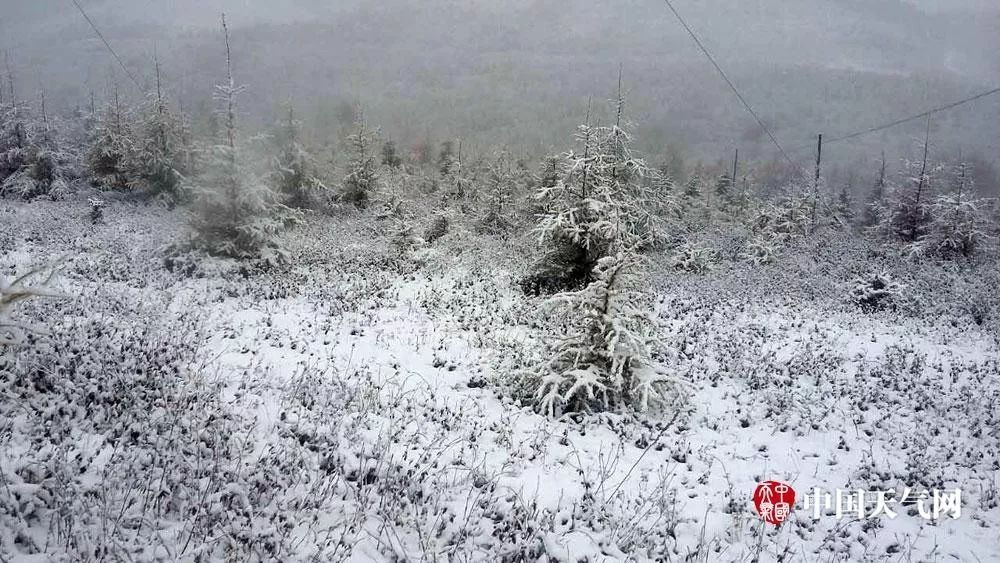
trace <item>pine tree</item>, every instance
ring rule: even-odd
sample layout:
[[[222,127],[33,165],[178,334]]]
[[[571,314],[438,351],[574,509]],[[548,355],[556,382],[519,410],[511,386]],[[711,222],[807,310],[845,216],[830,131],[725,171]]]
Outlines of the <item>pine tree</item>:
[[[541,244],[548,244],[557,255],[574,263],[573,274],[588,280],[590,271],[599,258],[619,252],[623,249],[634,249],[651,242],[654,235],[651,216],[647,210],[648,192],[643,186],[642,179],[647,170],[645,163],[631,154],[631,137],[619,118],[615,126],[597,127],[586,124],[579,126],[577,137],[580,151],[572,150],[565,155],[562,176],[553,187],[541,187],[535,195],[549,209],[542,217],[536,230]]]
[[[378,173],[373,149],[374,141],[374,133],[369,129],[362,111],[357,111],[358,116],[355,126],[355,132],[348,137],[348,142],[351,148],[351,159],[348,165],[348,175],[344,178],[341,199],[358,207],[363,208],[367,206],[378,185]]]
[[[137,186],[138,176],[132,167],[142,160],[137,156],[138,148],[133,129],[132,116],[121,102],[117,88],[114,88],[112,100],[104,110],[97,125],[95,138],[88,155],[88,164],[92,183],[99,188],[105,190],[127,190]]]
[[[928,119],[927,135],[924,141],[921,160],[905,160],[904,175],[907,181],[901,186],[897,186],[890,197],[880,230],[884,233],[897,238],[906,243],[915,243],[926,235],[928,226],[932,218],[931,211],[932,201],[931,190],[935,178],[941,168],[929,161],[929,143],[930,123]]]
[[[852,224],[854,219],[854,200],[851,191],[851,184],[848,182],[842,186],[833,209],[834,214],[839,218],[841,223],[848,225]]]
[[[934,253],[947,258],[957,256],[970,256],[975,253],[986,235],[985,217],[983,212],[984,202],[971,197],[974,192],[972,180],[968,177],[968,165],[960,162],[955,173],[955,191],[937,196],[930,206],[930,220],[922,237],[913,247],[913,253],[926,254]]]
[[[315,209],[325,205],[329,197],[330,190],[320,177],[318,164],[313,156],[300,142],[300,123],[295,120],[293,108],[289,108],[287,120],[281,124],[277,137],[277,156],[274,163],[274,180],[278,190],[287,206],[298,209]]]
[[[65,144],[59,136],[61,124],[46,115],[43,92],[40,99],[40,113],[35,113],[31,107],[16,100],[0,105],[0,195],[30,199],[45,195],[56,198],[67,190],[69,180],[73,175],[70,165],[77,160],[77,156],[64,148]]]
[[[719,206],[723,208],[731,201],[734,189],[734,182],[729,173],[723,173],[717,180],[715,184],[715,193]]]
[[[395,142],[391,139],[389,139],[383,144],[382,151],[382,164],[387,167],[394,169],[400,167],[403,163],[402,159],[399,155]]]
[[[515,187],[514,175],[511,164],[512,158],[507,150],[499,150],[489,163],[486,176],[487,200],[488,210],[483,222],[484,229],[492,233],[501,233],[507,230],[510,225],[507,215],[512,200]]]
[[[136,150],[130,155],[131,161],[124,164],[134,176],[133,183],[145,189],[151,197],[160,198],[171,206],[184,201],[189,196],[185,192],[185,175],[190,173],[189,166],[191,159],[187,128],[184,118],[171,110],[163,94],[161,82],[159,60],[155,57],[156,94],[145,107],[137,132]]]
[[[666,405],[670,401],[674,381],[653,369],[651,359],[654,321],[649,315],[648,296],[640,291],[643,281],[637,277],[643,260],[631,251],[601,257],[594,269],[594,281],[576,292],[557,294],[545,302],[545,308],[560,314],[564,324],[559,337],[548,341],[544,361],[524,375],[525,390],[531,397],[537,409],[550,416],[558,416],[568,412],[592,412],[634,408],[640,410]]]
[[[279,195],[247,169],[237,143],[236,112],[236,98],[245,88],[236,85],[233,79],[228,29],[223,15],[222,24],[226,42],[227,83],[216,87],[217,97],[225,106],[224,113],[225,139],[211,148],[205,172],[198,178],[193,225],[195,233],[194,244],[210,253],[237,258],[260,258],[268,262],[277,262],[285,259],[285,253],[278,243],[278,234],[296,220],[295,214],[279,201]]]
[[[879,176],[877,180],[874,184],[865,206],[862,225],[867,228],[875,227],[880,221],[880,217],[884,214],[886,187],[887,189],[886,166],[885,154],[883,150]]]

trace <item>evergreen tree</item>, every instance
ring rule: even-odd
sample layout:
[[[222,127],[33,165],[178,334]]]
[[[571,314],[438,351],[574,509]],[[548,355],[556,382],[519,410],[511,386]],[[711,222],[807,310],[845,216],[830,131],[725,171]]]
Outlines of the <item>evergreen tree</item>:
[[[930,206],[930,220],[923,236],[913,247],[914,252],[920,254],[934,253],[945,257],[964,256],[968,257],[976,251],[986,236],[985,229],[984,202],[973,197],[974,191],[972,180],[968,176],[968,166],[961,162],[956,168],[954,191],[948,194],[938,195]]]
[[[280,196],[248,169],[237,143],[236,112],[236,97],[245,90],[243,86],[237,87],[233,79],[228,29],[223,15],[222,24],[226,42],[227,84],[217,86],[217,98],[224,103],[225,139],[211,148],[205,172],[198,178],[193,225],[195,233],[194,244],[210,253],[237,258],[260,258],[268,262],[282,261],[286,256],[278,241],[278,234],[295,221],[295,214],[280,202]]]
[[[879,222],[885,206],[885,197],[887,185],[885,152],[883,150],[880,171],[878,179],[874,184],[865,206],[862,222],[863,226],[868,228],[875,227]]]
[[[562,176],[553,187],[541,187],[535,196],[545,203],[549,211],[542,217],[536,230],[542,244],[549,244],[561,254],[568,252],[588,279],[590,270],[599,258],[627,249],[635,249],[651,241],[653,234],[652,220],[647,208],[648,192],[641,183],[647,169],[645,163],[632,155],[630,134],[623,126],[597,127],[586,124],[579,127],[577,138],[580,150],[572,150],[565,155]]]
[[[316,209],[328,201],[329,189],[319,176],[319,166],[314,157],[300,142],[300,123],[295,120],[293,110],[289,108],[288,118],[280,127],[276,137],[278,155],[275,160],[274,171],[275,184],[286,205],[299,209]]]
[[[116,87],[111,102],[106,106],[99,119],[93,144],[88,155],[88,165],[93,185],[104,190],[125,190],[137,187],[138,175],[133,167],[142,160],[138,155],[139,150],[133,129],[132,116],[122,104]]]
[[[351,159],[348,165],[348,175],[344,178],[341,199],[362,208],[366,206],[377,189],[378,181],[378,174],[373,147],[374,143],[374,134],[368,127],[362,111],[358,111],[358,118],[355,124],[355,132],[348,137],[348,142],[351,148]]]
[[[390,139],[383,144],[382,151],[382,163],[383,165],[393,169],[398,168],[402,165],[402,158],[398,155],[398,151],[395,142]]]
[[[848,225],[852,224],[854,219],[854,200],[851,191],[851,184],[847,182],[841,189],[838,195],[833,211],[843,224]]]
[[[514,175],[511,164],[511,155],[505,149],[497,152],[495,156],[489,164],[486,177],[488,196],[488,212],[483,221],[483,226],[488,232],[499,233],[505,231],[510,224],[507,218],[508,210],[512,200],[515,187]]]

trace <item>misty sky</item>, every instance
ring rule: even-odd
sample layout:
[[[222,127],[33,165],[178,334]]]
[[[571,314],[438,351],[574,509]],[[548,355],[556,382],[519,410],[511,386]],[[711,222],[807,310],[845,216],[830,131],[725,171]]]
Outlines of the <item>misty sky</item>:
[[[224,10],[234,30],[238,79],[252,86],[243,107],[252,122],[267,123],[283,104],[295,104],[321,125],[338,105],[361,103],[390,135],[411,139],[423,135],[462,137],[484,144],[554,145],[569,136],[589,97],[606,98],[612,94],[617,66],[624,63],[633,118],[643,127],[642,138],[655,150],[670,142],[703,159],[740,145],[752,156],[768,156],[756,127],[659,0],[583,1],[548,0],[294,1],[235,0],[80,0],[136,75],[149,87],[153,46],[160,52],[170,93],[190,112],[204,107],[221,71],[217,27]],[[1000,84],[1000,3],[991,0],[676,0],[676,4],[788,147],[807,145],[818,130],[834,134],[863,128]],[[124,77],[69,0],[0,0],[0,48],[10,53],[22,97],[30,98],[43,88],[54,103],[71,107],[95,92],[99,98]],[[1000,102],[994,99],[954,112],[935,123],[936,138],[949,150],[977,150],[987,159],[1000,161]],[[917,124],[856,144],[843,162],[889,147],[902,153],[922,128]]]

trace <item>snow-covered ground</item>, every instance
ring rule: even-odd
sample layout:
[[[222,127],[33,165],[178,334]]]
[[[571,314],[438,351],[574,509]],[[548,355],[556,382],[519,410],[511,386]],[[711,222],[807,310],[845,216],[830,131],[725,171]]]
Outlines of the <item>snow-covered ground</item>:
[[[664,368],[687,382],[683,406],[678,411],[547,418],[511,398],[517,374],[540,355],[537,303],[516,287],[532,249],[530,239],[500,241],[456,225],[434,245],[400,256],[369,214],[313,218],[290,235],[291,267],[277,271],[249,271],[238,263],[205,259],[165,268],[162,248],[184,236],[183,218],[174,212],[116,202],[105,210],[105,225],[90,226],[85,203],[71,201],[0,204],[0,274],[8,277],[32,264],[66,257],[62,286],[73,299],[30,301],[18,313],[49,328],[29,346],[0,355],[0,560],[545,561],[1000,561],[1000,329],[996,266],[915,265],[843,239],[803,242],[786,250],[776,264],[756,267],[726,259],[705,275],[674,271],[667,255],[651,255]],[[897,518],[814,517],[801,506],[778,528],[759,520],[750,498],[758,481],[788,481],[801,495],[812,489],[962,489],[961,517],[924,520],[914,506],[898,508]],[[853,278],[886,267],[904,283],[904,297],[893,311],[862,312],[846,298]]]

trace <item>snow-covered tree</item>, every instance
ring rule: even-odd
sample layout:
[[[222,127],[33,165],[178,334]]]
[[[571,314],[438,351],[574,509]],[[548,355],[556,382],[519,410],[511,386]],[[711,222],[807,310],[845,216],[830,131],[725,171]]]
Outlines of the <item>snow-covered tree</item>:
[[[483,221],[483,228],[489,232],[498,233],[506,231],[510,225],[508,217],[510,207],[516,185],[514,173],[512,169],[512,156],[505,150],[500,150],[487,165],[486,181],[487,201],[487,213]]]
[[[913,252],[917,254],[937,254],[945,257],[973,255],[986,235],[986,220],[983,212],[984,202],[971,196],[975,193],[965,163],[958,165],[959,170],[956,174],[955,192],[937,196],[929,206],[930,219],[924,234],[913,246]]]
[[[112,101],[101,113],[95,132],[94,142],[90,148],[87,160],[92,183],[100,189],[109,190],[122,190],[136,187],[138,179],[134,166],[143,161],[138,155],[139,150],[132,122],[133,116],[121,102],[117,89],[115,88]]]
[[[399,154],[396,144],[392,139],[388,139],[383,145],[382,150],[382,165],[392,169],[399,168],[403,163],[402,157]]]
[[[351,155],[347,174],[343,181],[341,199],[358,207],[366,207],[377,188],[379,180],[374,148],[374,132],[370,130],[362,112],[358,111],[358,116],[355,126],[355,131],[347,138],[351,151]]]
[[[635,249],[651,242],[655,235],[652,219],[648,206],[648,191],[643,185],[642,179],[647,170],[645,163],[633,155],[631,148],[631,136],[620,119],[614,126],[596,127],[586,123],[578,128],[577,139],[580,148],[569,151],[564,157],[562,176],[553,186],[541,186],[535,195],[547,208],[536,229],[540,243],[562,254],[569,248],[584,280],[589,278],[589,272],[601,257],[616,254],[624,249]]]
[[[133,183],[145,190],[151,197],[160,198],[171,206],[185,200],[189,196],[185,192],[185,176],[191,173],[190,166],[193,148],[189,142],[188,127],[184,117],[172,111],[163,94],[160,79],[160,66],[157,58],[155,66],[156,74],[156,94],[143,108],[136,130],[136,150],[132,153],[129,167],[134,175]]]
[[[863,227],[868,228],[876,227],[879,223],[885,208],[885,196],[887,189],[886,164],[885,155],[883,151],[879,176],[877,180],[874,184],[866,202],[861,222]]]
[[[833,213],[839,218],[841,223],[849,225],[854,221],[854,200],[851,191],[851,185],[847,182],[841,189],[834,204]]]
[[[544,361],[525,374],[526,390],[540,411],[553,417],[569,412],[590,412],[634,408],[641,410],[667,403],[674,393],[673,380],[654,369],[651,360],[651,349],[655,346],[654,333],[655,322],[648,313],[651,309],[647,296],[640,291],[643,282],[637,277],[643,260],[634,253],[624,251],[600,259],[594,269],[594,281],[578,291],[557,294],[545,301],[545,306],[562,320],[562,332],[547,342]]]
[[[43,195],[56,196],[65,191],[73,174],[71,167],[77,156],[64,148],[65,144],[59,136],[60,123],[45,113],[43,95],[40,113],[36,113],[27,105],[15,101],[0,106],[0,195],[30,199]]]
[[[326,204],[330,196],[330,190],[320,177],[319,164],[313,156],[300,141],[300,124],[295,120],[293,110],[289,109],[288,119],[281,125],[276,139],[278,155],[275,159],[274,168],[275,183],[284,200],[285,204],[293,208],[302,209],[315,209]]]
[[[943,167],[930,163],[928,153],[928,143],[925,139],[922,160],[904,160],[904,182],[888,194],[885,210],[881,215],[881,223],[878,228],[883,234],[900,240],[906,243],[915,243],[925,236],[932,217],[931,210],[933,199],[931,189]]]
[[[193,224],[195,235],[194,244],[210,253],[238,258],[261,258],[267,261],[282,261],[286,255],[278,243],[278,234],[295,221],[296,215],[279,201],[281,197],[247,167],[237,144],[236,113],[236,97],[245,89],[233,80],[228,30],[223,17],[223,28],[226,40],[227,68],[227,83],[217,86],[217,97],[224,105],[225,140],[211,147],[204,172],[198,179],[194,189],[195,197]]]

